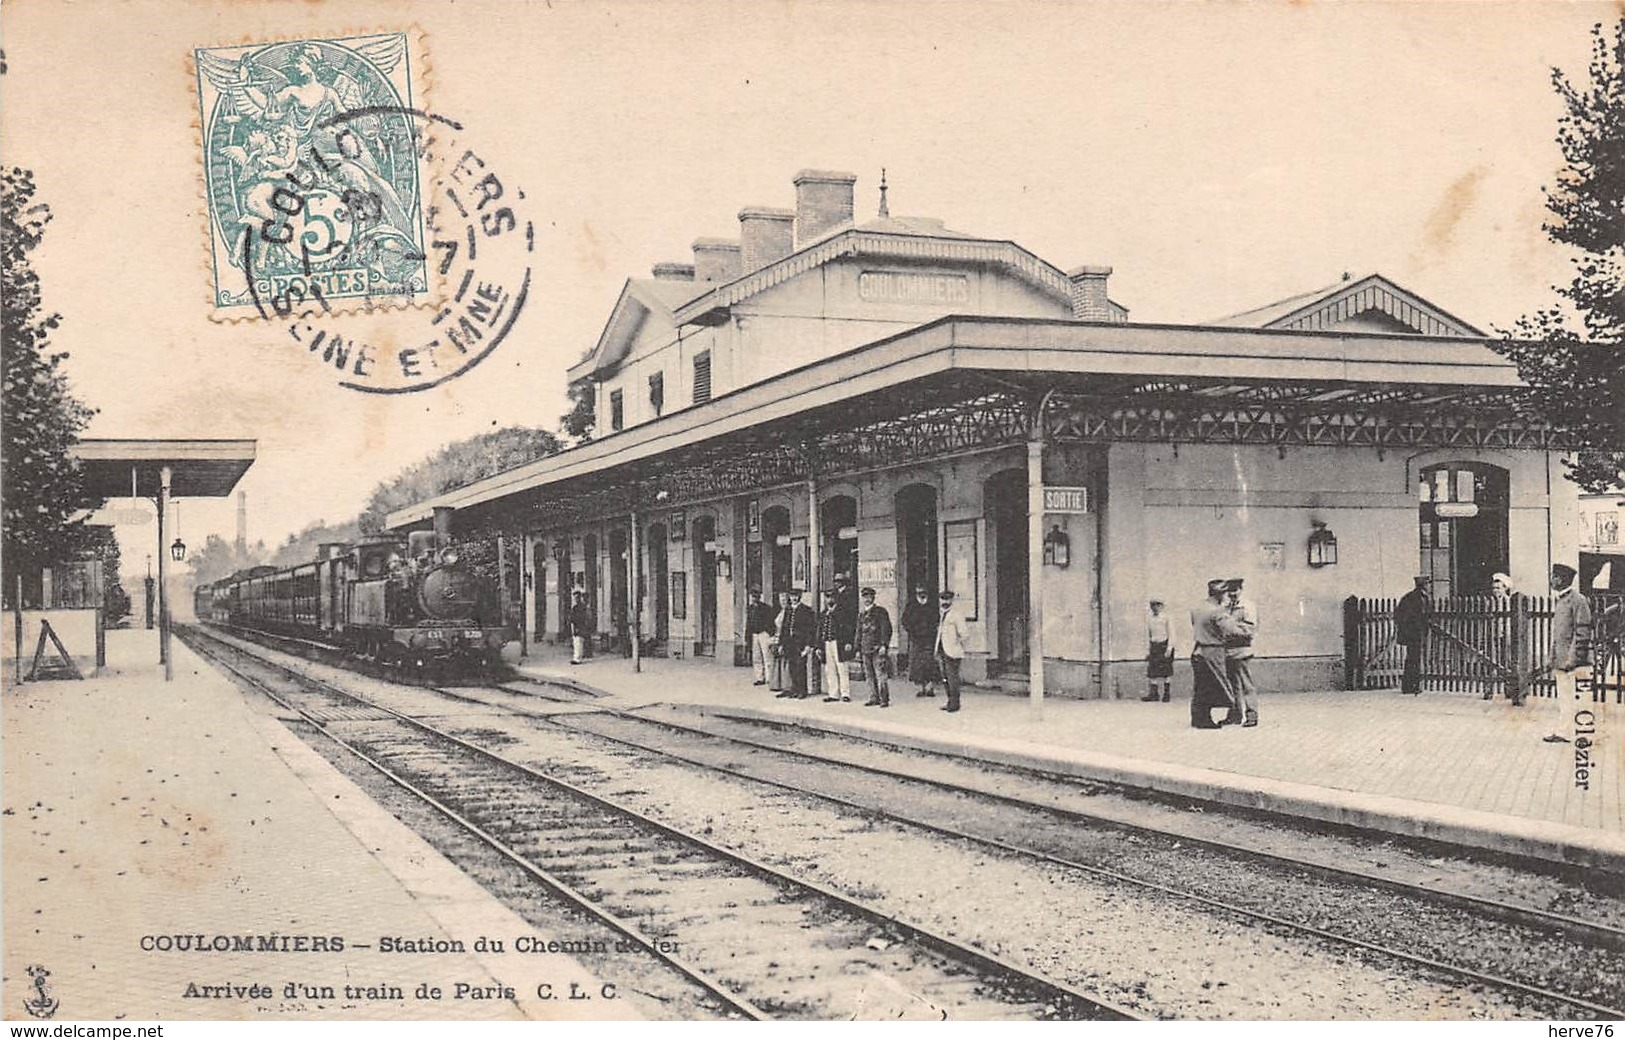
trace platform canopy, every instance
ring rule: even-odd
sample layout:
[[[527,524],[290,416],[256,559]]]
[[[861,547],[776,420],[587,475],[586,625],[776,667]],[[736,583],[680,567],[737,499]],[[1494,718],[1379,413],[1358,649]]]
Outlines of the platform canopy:
[[[386,522],[394,530],[424,525],[437,505],[457,509],[459,525],[492,522],[521,529],[619,513],[658,501],[699,500],[1025,442],[1039,430],[1050,443],[1104,444],[1121,441],[1337,447],[1413,451],[1436,447],[1563,450],[1564,440],[1530,411],[1515,366],[1477,338],[1168,325],[1096,324],[1069,321],[954,316],[851,350],[393,512]]]
[[[170,498],[227,497],[255,459],[257,442],[251,439],[84,439],[71,446],[69,451],[81,461],[88,491],[95,496],[108,499],[133,496],[151,498],[157,497],[161,470],[167,466],[171,472]]]

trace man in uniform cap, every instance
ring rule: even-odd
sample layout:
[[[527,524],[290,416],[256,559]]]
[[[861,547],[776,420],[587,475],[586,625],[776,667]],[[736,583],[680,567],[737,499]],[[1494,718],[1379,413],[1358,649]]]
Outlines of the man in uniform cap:
[[[1543,740],[1553,743],[1568,743],[1571,739],[1564,733],[1571,727],[1573,713],[1579,708],[1581,695],[1589,686],[1589,660],[1592,625],[1590,604],[1575,586],[1576,569],[1563,564],[1554,564],[1551,570],[1551,588],[1555,594],[1552,606],[1552,667],[1556,688],[1554,698],[1557,714],[1555,730]]]
[[[1417,575],[1414,579],[1414,587],[1397,601],[1394,614],[1396,632],[1394,641],[1405,649],[1401,688],[1403,694],[1419,695],[1421,691],[1420,671],[1422,647],[1426,630],[1426,619],[1429,606],[1428,590],[1431,579],[1428,575]]]
[[[888,656],[893,634],[893,629],[889,614],[884,607],[876,604],[876,589],[866,587],[860,590],[861,610],[858,623],[858,652],[871,688],[871,695],[866,706],[889,707],[889,678],[891,667]]]
[[[816,660],[808,658],[816,638],[817,620],[811,608],[802,603],[803,589],[795,588],[789,593],[789,602],[782,617],[783,622],[780,635],[780,646],[791,675],[791,689],[777,696],[801,699],[809,696],[808,668],[817,666]]]
[[[1214,707],[1234,708],[1236,701],[1228,679],[1225,649],[1226,640],[1241,633],[1241,629],[1232,618],[1225,602],[1229,579],[1212,579],[1207,584],[1208,599],[1191,610],[1191,626],[1195,644],[1192,655],[1194,683],[1191,705],[1191,726],[1200,729],[1217,729],[1221,725],[1212,721],[1211,712]]]
[[[961,685],[961,663],[966,653],[967,630],[965,620],[955,605],[955,593],[945,588],[939,595],[940,614],[938,619],[935,652],[946,690],[946,702],[940,710],[957,713],[960,709]]]
[[[1225,639],[1226,672],[1235,700],[1222,724],[1240,724],[1247,728],[1258,725],[1256,686],[1250,674],[1250,663],[1254,654],[1253,643],[1257,625],[1256,615],[1251,605],[1241,599],[1244,578],[1233,578],[1226,581],[1226,604],[1232,619],[1242,631]]]

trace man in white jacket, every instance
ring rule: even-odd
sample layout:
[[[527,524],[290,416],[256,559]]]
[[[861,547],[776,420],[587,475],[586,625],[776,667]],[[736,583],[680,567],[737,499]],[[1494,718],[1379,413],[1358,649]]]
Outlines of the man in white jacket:
[[[947,689],[947,701],[941,710],[954,713],[960,710],[961,682],[961,662],[965,656],[967,633],[966,623],[960,611],[955,605],[955,593],[944,588],[939,597],[940,614],[935,651],[940,671]]]

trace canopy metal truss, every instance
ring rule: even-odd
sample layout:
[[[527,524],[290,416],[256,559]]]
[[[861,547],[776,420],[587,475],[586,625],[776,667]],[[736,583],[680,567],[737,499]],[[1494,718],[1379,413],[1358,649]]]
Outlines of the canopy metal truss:
[[[1047,442],[1102,444],[1118,441],[1158,443],[1358,447],[1413,450],[1440,447],[1566,450],[1567,443],[1527,411],[1521,389],[1291,381],[1162,380],[1130,375],[989,372],[956,369],[832,406],[810,409],[649,458],[603,469],[458,510],[458,524],[491,524],[514,530],[548,529],[581,520],[625,517],[635,510],[651,510],[1025,443],[1041,417]]]

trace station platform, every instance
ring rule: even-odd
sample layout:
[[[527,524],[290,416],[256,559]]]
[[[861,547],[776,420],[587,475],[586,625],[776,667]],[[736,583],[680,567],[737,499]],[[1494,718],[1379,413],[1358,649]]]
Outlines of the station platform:
[[[598,991],[593,974],[567,955],[515,954],[512,939],[536,933],[321,758],[277,720],[270,701],[241,691],[176,640],[173,682],[164,683],[153,632],[109,631],[107,667],[92,680],[7,684],[0,699],[3,772],[3,1018],[23,1018],[24,1003],[40,997],[31,969],[41,968],[56,1020],[351,1020],[635,1018],[627,1001],[543,1002],[535,992],[542,981],[565,991],[572,980]],[[398,936],[417,943],[462,942],[465,950],[429,955],[382,952],[381,938]],[[217,952],[213,946],[245,936],[270,939],[273,949]],[[475,951],[480,935],[504,940],[505,954]],[[201,938],[207,952],[173,949]]]
[[[629,658],[602,655],[573,667],[564,648],[539,642],[522,661],[511,644],[508,659],[525,676],[586,687],[619,707],[666,703],[818,728],[845,735],[1026,767],[1157,792],[1517,855],[1625,875],[1625,713],[1613,705],[1593,736],[1585,790],[1576,785],[1576,745],[1542,740],[1556,728],[1558,712],[1550,701],[1519,706],[1470,694],[1425,693],[1411,698],[1394,691],[1326,691],[1261,695],[1260,726],[1203,731],[1189,727],[1190,673],[1183,664],[1176,672],[1172,702],[1047,698],[1036,711],[1027,697],[966,685],[959,714],[942,712],[943,697],[917,698],[912,683],[893,679],[890,709],[865,707],[869,686],[855,681],[852,702],[776,699],[766,686],[752,686],[752,671],[694,659],[645,658],[636,674]]]

